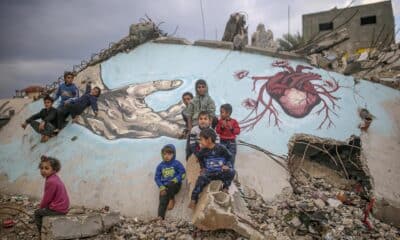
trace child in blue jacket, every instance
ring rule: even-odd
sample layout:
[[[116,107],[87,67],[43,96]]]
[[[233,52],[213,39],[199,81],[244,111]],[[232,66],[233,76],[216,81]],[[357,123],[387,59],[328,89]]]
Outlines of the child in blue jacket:
[[[65,72],[64,75],[64,83],[61,84],[58,89],[55,95],[54,100],[55,102],[60,96],[60,101],[58,105],[58,109],[59,108],[63,107],[65,102],[70,99],[77,98],[79,97],[79,90],[75,84],[73,83],[74,77],[74,73],[70,72]]]
[[[159,201],[158,214],[159,218],[164,219],[167,208],[169,210],[173,209],[175,203],[174,196],[180,191],[182,181],[185,177],[186,173],[184,167],[179,161],[175,159],[176,155],[175,145],[169,144],[162,148],[161,153],[163,160],[157,167],[155,175],[155,181],[158,186],[160,191],[159,196]]]

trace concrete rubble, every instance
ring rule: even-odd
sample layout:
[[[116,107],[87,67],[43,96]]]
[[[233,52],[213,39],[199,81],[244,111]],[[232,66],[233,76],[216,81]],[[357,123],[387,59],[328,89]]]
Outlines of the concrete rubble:
[[[222,41],[233,42],[233,45],[235,50],[242,50],[247,44],[248,46],[248,28],[246,25],[246,17],[244,14],[240,13],[237,12],[230,15],[230,17],[226,25]]]
[[[278,43],[274,41],[273,33],[270,29],[266,30],[264,24],[260,23],[257,27],[257,31],[253,33],[252,37],[251,38],[251,46],[263,48],[268,48],[277,49],[278,47]]]

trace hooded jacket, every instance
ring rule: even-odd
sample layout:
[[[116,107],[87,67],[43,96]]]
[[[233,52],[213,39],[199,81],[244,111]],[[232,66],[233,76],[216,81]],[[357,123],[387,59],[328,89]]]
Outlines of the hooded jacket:
[[[156,169],[155,178],[154,178],[156,183],[160,189],[160,190],[164,190],[170,182],[177,183],[181,183],[184,178],[185,178],[186,174],[185,170],[182,164],[177,160],[176,159],[176,153],[175,146],[172,144],[168,144],[163,147],[161,151],[161,155],[164,149],[168,147],[169,148],[173,150],[173,156],[171,160],[169,161],[164,161],[164,160],[158,165]]]
[[[215,115],[216,108],[214,100],[209,96],[208,91],[208,86],[206,82],[201,79],[196,81],[195,85],[196,95],[188,106],[187,111],[186,111],[188,116],[192,118],[192,122],[196,124],[197,124],[198,116],[201,111],[206,111],[211,115],[212,119]],[[199,95],[198,91],[197,90],[197,86],[201,83],[205,84],[206,88],[206,92],[203,96]]]
[[[79,91],[75,84],[73,83],[70,84],[62,83],[59,87],[54,98],[54,100],[57,100],[60,96],[61,98],[61,99],[59,103],[59,106],[63,106],[65,101],[69,100],[67,99],[78,98],[79,96]]]

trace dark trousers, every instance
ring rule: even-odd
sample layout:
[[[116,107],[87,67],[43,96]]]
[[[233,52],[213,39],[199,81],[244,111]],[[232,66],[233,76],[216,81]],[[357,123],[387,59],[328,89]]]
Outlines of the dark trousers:
[[[68,117],[70,114],[72,118],[74,118],[79,115],[84,111],[79,105],[75,104],[66,104],[58,109],[57,114],[57,119],[58,125],[57,123],[57,128],[60,129],[64,128],[66,124],[65,121]]]
[[[41,209],[37,209],[34,213],[34,219],[38,229],[39,233],[41,233],[42,223],[42,221],[43,217],[48,216],[65,215],[64,213],[59,212],[51,210],[47,208],[43,208]]]
[[[221,138],[220,143],[223,145],[229,150],[232,155],[232,164],[234,167],[235,161],[235,159],[237,151],[237,145],[235,140],[222,140]]]
[[[166,192],[168,192],[164,195],[161,195],[160,193],[159,200],[158,215],[160,218],[161,216],[164,220],[167,209],[168,204],[170,200],[174,198],[174,197],[179,191],[181,187],[181,183],[172,183],[171,181],[171,183],[167,185]]]
[[[37,121],[31,121],[29,124],[37,133],[51,137],[53,135],[55,128],[51,123],[47,122],[43,130],[40,130],[39,127],[40,123]]]
[[[228,171],[223,171],[215,173],[204,173],[199,176],[196,182],[196,184],[192,192],[192,194],[191,199],[196,201],[197,203],[200,194],[204,188],[206,186],[213,180],[221,180],[223,183],[223,188],[227,190],[230,186],[233,179],[235,175],[235,170],[226,170]]]

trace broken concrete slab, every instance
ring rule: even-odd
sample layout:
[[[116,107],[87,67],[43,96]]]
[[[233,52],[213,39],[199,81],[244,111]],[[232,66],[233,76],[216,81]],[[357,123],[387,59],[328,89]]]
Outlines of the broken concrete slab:
[[[263,235],[256,230],[248,216],[248,210],[243,204],[240,194],[232,187],[229,194],[225,193],[221,191],[222,185],[222,181],[213,181],[205,187],[196,206],[192,219],[194,225],[203,230],[231,229],[245,237],[252,239],[264,239]]]
[[[233,50],[233,43],[231,42],[223,41],[205,40],[196,40],[193,45],[196,46],[200,46],[212,48],[217,48]]]
[[[114,225],[120,222],[120,217],[119,213],[115,212],[104,214],[95,214],[87,215],[83,214],[79,215],[73,215],[45,217],[43,218],[43,222],[41,240],[47,240],[70,239],[88,237],[95,236],[99,234],[104,231],[108,230]]]

